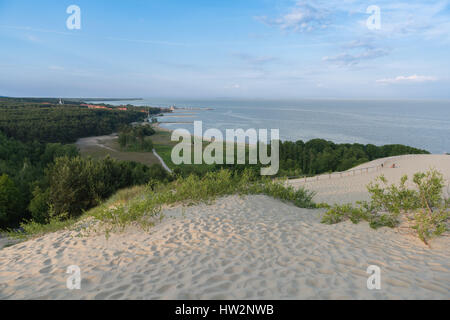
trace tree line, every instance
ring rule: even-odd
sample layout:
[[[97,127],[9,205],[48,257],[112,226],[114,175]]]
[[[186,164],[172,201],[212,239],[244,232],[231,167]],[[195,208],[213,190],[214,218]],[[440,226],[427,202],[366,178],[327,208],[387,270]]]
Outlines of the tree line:
[[[372,144],[339,144],[329,141],[321,139],[315,139],[305,142],[301,140],[295,142],[289,141],[279,141],[279,155],[280,165],[277,177],[295,177],[310,176],[325,173],[344,171],[364,163],[381,158],[409,154],[429,154],[428,151],[397,144],[392,145],[376,146]],[[221,169],[228,169],[234,172],[242,172],[247,169],[253,170],[256,173],[260,171],[262,165],[237,164],[237,153],[235,148],[235,159],[234,164],[192,165],[185,165],[176,167],[174,171],[178,175],[186,176],[193,174],[200,176],[209,171],[217,171]],[[246,159],[249,159],[249,150],[247,146],[246,153]],[[224,163],[226,158],[226,151],[224,154]]]
[[[429,154],[428,151],[397,144],[392,145],[376,146],[372,144],[338,144],[321,139],[314,139],[307,142],[301,140],[294,142],[286,141],[280,143],[280,173],[286,175],[312,175],[330,172],[344,171],[361,164],[367,162],[381,158],[409,154]]]
[[[121,127],[130,123],[144,120],[147,116],[146,110],[151,114],[156,114],[161,112],[161,108],[137,107],[129,107],[128,111],[114,110],[91,109],[76,103],[63,105],[51,104],[54,102],[34,102],[46,99],[26,99],[0,98],[0,131],[12,138],[25,142],[33,141],[46,142],[73,143],[79,138],[91,136],[105,135],[115,132]]]
[[[119,131],[119,143],[122,149],[126,151],[139,152],[151,152],[153,149],[153,145],[152,141],[150,137],[155,134],[155,130],[149,126],[145,125],[133,126],[128,125],[122,127]]]
[[[9,137],[25,142],[32,141],[49,142],[72,143],[81,137],[94,136],[109,134],[115,131],[122,125],[136,121],[141,121],[146,115],[136,111],[126,111],[92,110],[74,105],[70,106],[53,106],[27,105],[27,106],[16,108],[2,108],[0,114],[0,130]]]

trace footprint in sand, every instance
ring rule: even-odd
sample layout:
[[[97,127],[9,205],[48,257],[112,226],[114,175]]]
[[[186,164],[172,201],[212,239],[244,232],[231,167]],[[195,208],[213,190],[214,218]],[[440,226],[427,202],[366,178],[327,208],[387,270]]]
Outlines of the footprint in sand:
[[[161,287],[157,290],[156,291],[157,294],[163,294],[165,293],[174,287],[174,284],[167,284],[169,285],[165,285]]]
[[[39,270],[39,271],[41,274],[45,274],[50,273],[51,269],[52,271],[52,266],[49,266],[45,267]]]
[[[405,287],[405,288],[410,286],[410,284],[408,282],[397,279],[392,279],[392,278],[390,279],[385,279],[384,282],[385,283],[392,286],[397,287]]]

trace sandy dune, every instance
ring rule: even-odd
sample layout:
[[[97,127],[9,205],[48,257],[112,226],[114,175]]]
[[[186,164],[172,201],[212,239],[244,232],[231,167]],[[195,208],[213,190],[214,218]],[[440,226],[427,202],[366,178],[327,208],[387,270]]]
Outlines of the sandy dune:
[[[306,189],[316,191],[317,193],[314,199],[317,202],[325,202],[330,204],[337,203],[341,204],[363,200],[368,200],[369,196],[365,186],[382,174],[387,178],[390,183],[398,183],[403,175],[407,174],[411,180],[413,176],[416,172],[422,172],[426,171],[430,168],[436,168],[443,174],[446,181],[447,187],[450,183],[450,155],[407,155],[403,156],[380,159],[364,164],[344,173],[342,178],[339,174],[333,174],[330,179],[329,175],[320,176],[318,181],[314,178],[309,178],[307,182],[302,179],[294,180],[290,180],[289,184],[295,187],[304,186]],[[446,196],[450,196],[450,186],[445,189]],[[396,168],[391,168],[392,164],[396,164]],[[368,174],[365,168],[370,168]],[[380,167],[383,163],[383,168]]]
[[[347,223],[331,226],[319,224],[320,210],[300,209],[265,196],[251,196],[247,198],[233,196],[217,200],[214,204],[166,210],[167,218],[148,233],[134,229],[122,234],[115,234],[108,240],[103,236],[79,237],[78,231],[64,231],[0,250],[0,299],[216,299],[427,299],[450,298],[450,264],[449,237],[444,237],[434,242],[431,250],[414,237],[390,229],[372,230],[365,223],[358,225]],[[66,268],[70,265],[79,265],[82,273],[82,289],[73,291],[66,289]],[[368,291],[366,269],[370,264],[381,267],[381,291]]]
[[[320,224],[321,210],[300,209],[265,196],[252,196],[245,198],[234,196],[217,200],[214,204],[164,210],[166,218],[148,233],[134,227],[121,234],[114,234],[108,239],[103,235],[84,236],[80,230],[69,230],[56,233],[0,250],[0,299],[450,299],[450,239],[447,235],[432,242],[431,248],[427,247],[414,235],[404,229],[382,229],[374,232],[366,223],[355,225],[349,222],[331,226]],[[317,181],[290,181],[294,186],[303,185],[318,192],[316,200],[329,202],[345,202],[366,199],[365,185],[382,173],[392,182],[398,181],[403,174],[410,174],[435,166],[450,180],[450,156],[409,156],[380,160],[364,165],[359,168],[375,167],[383,163],[384,167],[369,173],[331,178],[324,176]],[[67,268],[70,264],[81,267],[82,289],[73,291],[66,288]],[[381,267],[381,290],[367,290],[367,268],[370,264]],[[389,168],[392,163],[396,163],[397,169]]]

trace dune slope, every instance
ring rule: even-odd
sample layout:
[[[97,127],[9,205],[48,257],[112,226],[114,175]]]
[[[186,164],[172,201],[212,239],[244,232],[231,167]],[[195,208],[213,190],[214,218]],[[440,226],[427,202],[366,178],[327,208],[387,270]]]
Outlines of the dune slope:
[[[450,155],[407,155],[403,156],[379,159],[359,166],[343,173],[341,178],[339,174],[333,174],[330,179],[329,175],[321,175],[317,181],[316,178],[309,178],[306,183],[304,179],[290,180],[289,184],[295,187],[302,186],[317,193],[314,199],[317,202],[325,202],[330,204],[337,203],[341,204],[365,200],[369,200],[369,195],[366,189],[367,184],[375,180],[378,176],[383,175],[386,177],[389,183],[398,183],[401,177],[406,174],[412,180],[413,175],[418,172],[425,172],[431,168],[435,168],[443,174],[447,186],[444,191],[446,197],[450,196]],[[396,168],[391,168],[394,163]],[[367,171],[366,172],[366,168],[371,168]]]
[[[75,231],[63,231],[0,250],[0,299],[222,299],[450,299],[450,264],[449,237],[444,237],[433,242],[430,249],[414,236],[402,234],[392,229],[371,230],[366,223],[355,225],[348,222],[332,226],[320,224],[320,210],[300,209],[265,196],[251,196],[244,198],[233,196],[220,199],[212,204],[166,210],[166,219],[148,232],[132,228],[121,234],[114,234],[107,240],[104,235],[82,237]],[[71,265],[79,265],[82,278],[81,290],[67,290],[66,285],[66,268]],[[366,284],[368,276],[366,269],[370,264],[381,267],[381,290],[369,291]]]

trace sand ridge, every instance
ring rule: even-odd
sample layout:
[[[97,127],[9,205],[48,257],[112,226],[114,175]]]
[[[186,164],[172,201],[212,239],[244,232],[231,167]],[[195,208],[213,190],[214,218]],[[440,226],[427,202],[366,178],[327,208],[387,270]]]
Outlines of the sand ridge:
[[[290,180],[287,184],[297,187],[304,187],[317,193],[314,199],[317,202],[325,202],[331,204],[337,203],[341,204],[365,200],[369,200],[369,195],[366,189],[367,185],[381,175],[385,176],[389,183],[398,183],[403,175],[407,174],[411,182],[413,175],[418,172],[425,172],[431,168],[435,168],[443,174],[445,181],[444,196],[450,197],[450,155],[406,155],[402,156],[379,159],[359,166],[350,170],[342,177],[336,175],[330,179],[328,175],[323,175],[317,182],[313,177],[306,182],[302,179]],[[367,174],[365,170],[354,172],[355,169],[373,168],[378,167],[378,170],[371,169]],[[397,168],[390,168],[394,163]],[[383,163],[383,168],[379,167]],[[410,182],[408,186],[413,186]]]

